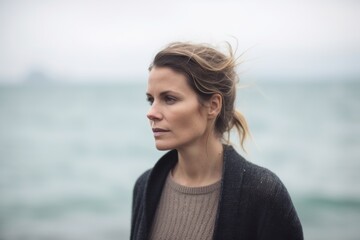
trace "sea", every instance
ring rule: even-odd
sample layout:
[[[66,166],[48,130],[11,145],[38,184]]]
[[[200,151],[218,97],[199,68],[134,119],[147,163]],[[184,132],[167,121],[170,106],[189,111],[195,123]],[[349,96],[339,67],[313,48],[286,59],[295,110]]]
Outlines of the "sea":
[[[58,83],[0,84],[0,240],[116,240],[129,239],[133,185],[139,175],[151,167],[164,152],[156,150],[154,141],[146,115],[149,106],[145,99],[146,84],[140,81],[117,83]],[[239,86],[236,103],[237,107],[245,116],[251,129],[252,137],[246,144],[246,152],[240,148],[235,133],[231,134],[233,146],[251,162],[266,167],[278,175],[287,187],[303,226],[305,240],[360,240],[360,79],[346,81],[338,80],[318,80],[312,81],[282,81],[272,80],[247,83]]]

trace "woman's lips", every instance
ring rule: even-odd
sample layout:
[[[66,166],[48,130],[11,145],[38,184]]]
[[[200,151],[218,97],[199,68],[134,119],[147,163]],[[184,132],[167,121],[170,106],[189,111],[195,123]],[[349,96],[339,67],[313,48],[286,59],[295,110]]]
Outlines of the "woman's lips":
[[[168,130],[167,130],[159,128],[153,128],[152,130],[155,137],[160,136],[170,131]]]

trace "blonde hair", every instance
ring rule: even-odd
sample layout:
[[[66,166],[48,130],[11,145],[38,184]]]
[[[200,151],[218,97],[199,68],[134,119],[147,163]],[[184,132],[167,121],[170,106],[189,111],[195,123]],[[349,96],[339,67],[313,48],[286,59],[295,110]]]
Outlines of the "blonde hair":
[[[238,81],[238,76],[236,72],[236,60],[230,44],[227,44],[229,51],[228,55],[225,54],[211,46],[206,44],[197,44],[182,42],[175,42],[168,45],[156,55],[148,70],[150,70],[154,67],[168,67],[175,71],[185,75],[188,83],[198,96],[200,103],[206,102],[214,94],[219,94],[222,98],[222,106],[221,111],[215,122],[215,132],[225,140],[224,133],[228,133],[228,137],[227,142],[229,142],[230,131],[235,127],[239,135],[240,143],[243,149],[245,140],[249,134],[249,129],[246,121],[244,117],[239,111],[235,109],[234,104],[236,97],[236,84]]]

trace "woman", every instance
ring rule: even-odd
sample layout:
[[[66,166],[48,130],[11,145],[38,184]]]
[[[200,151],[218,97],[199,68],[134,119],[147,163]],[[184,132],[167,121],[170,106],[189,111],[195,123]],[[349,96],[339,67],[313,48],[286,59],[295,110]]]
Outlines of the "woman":
[[[156,164],[153,168],[142,174],[137,181],[134,188],[131,230],[131,239],[187,239],[215,239],[222,240],[233,239],[246,240],[251,239],[292,240],[303,239],[302,227],[289,195],[285,187],[276,175],[270,171],[247,161],[230,146],[224,138],[234,126],[239,133],[242,147],[249,130],[244,117],[234,109],[237,77],[235,70],[236,63],[230,47],[230,54],[226,55],[210,46],[198,44],[182,43],[172,43],[156,55],[150,67],[147,92],[147,98],[151,106],[147,114],[155,140],[156,148],[160,150],[169,150]]]

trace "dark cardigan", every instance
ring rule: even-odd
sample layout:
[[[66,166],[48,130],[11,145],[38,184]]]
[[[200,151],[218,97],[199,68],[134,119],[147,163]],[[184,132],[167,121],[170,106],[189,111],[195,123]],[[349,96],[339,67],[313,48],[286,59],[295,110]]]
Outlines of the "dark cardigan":
[[[241,156],[230,146],[224,146],[224,161],[220,197],[217,215],[215,223],[213,239],[220,240],[236,239],[243,240],[303,240],[303,236],[302,227],[290,197],[285,187],[278,177],[270,171],[247,161]],[[131,233],[130,240],[148,239],[154,217],[166,178],[170,171],[175,165],[178,159],[177,150],[172,150],[165,154],[156,164],[153,169],[147,171],[139,177],[134,187],[132,212]]]

